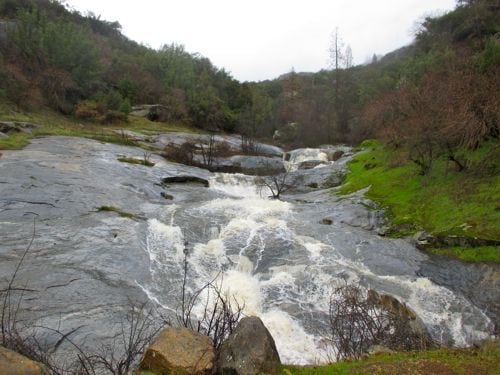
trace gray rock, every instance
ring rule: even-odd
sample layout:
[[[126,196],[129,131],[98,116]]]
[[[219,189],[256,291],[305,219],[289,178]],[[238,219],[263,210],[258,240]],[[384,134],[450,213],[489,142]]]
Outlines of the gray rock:
[[[226,171],[234,173],[240,173],[250,175],[273,175],[286,172],[283,162],[281,158],[275,158],[260,156],[249,156],[237,155],[229,158],[219,159],[216,163],[214,167],[216,171]]]
[[[328,157],[329,161],[336,161],[340,159],[345,153],[345,151],[343,150],[335,150],[337,151],[330,152],[328,153]]]
[[[217,369],[219,374],[254,375],[259,373],[274,374],[279,373],[279,368],[281,364],[280,358],[273,338],[260,319],[256,317],[245,317],[239,323],[234,331],[223,344],[220,353]]]
[[[307,161],[302,162],[298,165],[298,169],[312,169],[320,165],[325,164],[325,162],[321,160],[309,160]]]
[[[142,117],[147,118],[152,121],[162,121],[167,119],[169,111],[167,107],[159,104],[152,104],[148,105],[144,105],[136,106],[132,107],[132,111],[131,111],[130,115],[138,117]]]
[[[9,134],[23,132],[27,133],[31,133],[32,130],[40,127],[40,125],[35,124],[27,122],[17,122],[3,121],[1,122],[0,123],[0,133]]]
[[[210,135],[204,134],[199,134],[176,132],[171,132],[169,133],[165,133],[158,135],[154,141],[154,146],[159,149],[163,149],[167,146],[172,146],[177,147],[187,142],[191,142],[197,144],[203,143],[204,145],[209,144],[210,140]],[[216,134],[213,140],[218,143],[223,143],[234,153],[242,151],[241,142],[241,137],[234,135],[224,135]],[[257,152],[269,157],[271,156],[282,157],[283,151],[282,149],[276,146],[260,143],[256,143]]]
[[[147,349],[141,361],[140,368],[143,370],[149,370],[161,374],[205,374],[210,373],[213,368],[215,356],[211,341],[209,337],[185,328],[169,328],[164,329],[160,334]]]

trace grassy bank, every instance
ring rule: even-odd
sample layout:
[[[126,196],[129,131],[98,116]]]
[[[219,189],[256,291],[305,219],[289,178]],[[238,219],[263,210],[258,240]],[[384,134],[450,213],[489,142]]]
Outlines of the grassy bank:
[[[438,236],[453,235],[491,239],[500,239],[500,175],[490,171],[498,168],[498,162],[490,155],[496,151],[494,143],[486,143],[479,150],[466,152],[465,156],[470,162],[468,170],[457,172],[452,164],[444,158],[436,160],[430,173],[425,176],[420,175],[417,166],[409,160],[403,152],[389,149],[376,141],[365,141],[363,145],[367,150],[357,155],[349,164],[350,172],[340,190],[340,194],[348,194],[370,186],[366,196],[385,208],[396,236],[406,235],[422,230]],[[493,247],[470,248],[436,249],[435,251],[470,261],[489,261],[500,262],[500,249]],[[486,159],[490,173],[484,173],[481,169],[486,167]]]
[[[21,112],[15,111],[5,105],[0,104],[0,121],[30,122],[41,126],[30,133],[15,133],[6,138],[0,138],[0,150],[13,149],[20,149],[26,146],[31,138],[39,136],[47,136],[51,135],[83,137],[99,140],[105,142],[129,145],[137,145],[127,137],[114,131],[122,129],[129,130],[146,135],[156,134],[162,132],[179,132],[198,133],[198,130],[186,125],[178,124],[170,124],[150,121],[144,118],[129,116],[128,122],[113,124],[100,124],[79,119],[69,116],[65,116],[55,112],[47,110],[42,110],[35,112]]]
[[[329,365],[300,367],[283,365],[281,375],[366,375],[370,374],[387,375],[411,375],[420,374],[424,375],[449,374],[472,374],[495,375],[500,373],[500,345],[498,341],[485,344],[480,349],[443,349],[420,352],[414,352],[373,355],[365,359],[357,361],[349,361],[339,362]],[[137,375],[155,375],[155,373],[147,371],[138,371]]]
[[[500,374],[500,346],[498,342],[484,344],[480,349],[443,349],[421,352],[398,353],[373,355],[364,360],[348,362],[340,362],[326,366],[319,366],[297,367],[285,366],[282,373],[286,375],[341,375],[381,374],[392,374],[396,375],[409,374]]]

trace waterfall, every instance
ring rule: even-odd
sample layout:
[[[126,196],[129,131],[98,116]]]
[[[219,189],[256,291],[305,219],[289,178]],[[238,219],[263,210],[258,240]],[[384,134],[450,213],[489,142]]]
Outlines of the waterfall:
[[[244,314],[260,316],[273,336],[283,362],[303,365],[331,360],[325,342],[330,294],[334,286],[348,281],[362,284],[366,288],[376,286],[379,291],[386,292],[407,303],[422,319],[435,339],[452,341],[455,345],[464,346],[487,337],[492,328],[490,320],[476,307],[462,297],[441,286],[433,284],[430,280],[416,275],[414,263],[424,256],[409,246],[403,250],[400,242],[379,238],[360,231],[353,233],[340,226],[323,226],[314,220],[321,206],[286,202],[262,197],[255,185],[252,177],[241,175],[215,174],[211,180],[209,189],[215,194],[213,199],[177,207],[168,225],[154,219],[149,220],[146,242],[151,264],[152,285],[147,288],[149,297],[174,310],[179,297],[171,288],[178,286],[182,274],[184,241],[189,241],[189,290],[195,290],[211,279],[220,284],[222,290],[244,306]],[[292,161],[294,165],[310,157],[316,160],[328,159],[324,152],[302,151],[294,154]],[[203,298],[193,312],[200,314],[206,302]],[[380,254],[380,257],[370,257],[371,253]],[[392,275],[392,269],[399,270],[397,275]],[[185,230],[185,239],[181,227]]]

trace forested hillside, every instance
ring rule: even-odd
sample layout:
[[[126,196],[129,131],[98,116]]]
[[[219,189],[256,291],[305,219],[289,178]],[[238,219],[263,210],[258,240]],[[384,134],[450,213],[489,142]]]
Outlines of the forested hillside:
[[[255,83],[240,83],[223,70],[213,66],[208,58],[187,52],[181,45],[166,45],[157,51],[135,43],[121,34],[119,22],[104,21],[92,14],[85,15],[68,10],[56,0],[0,0],[0,97],[21,109],[35,110],[47,106],[57,111],[104,123],[125,121],[131,106],[139,104],[160,104],[164,106],[160,121],[183,123],[210,130],[237,131],[253,138],[273,138],[285,146],[298,146],[340,142],[357,143],[367,138],[376,137],[393,147],[405,149],[426,174],[435,156],[445,154],[462,169],[465,165],[459,154],[463,147],[475,149],[486,139],[498,139],[499,131],[500,74],[499,1],[483,0],[459,1],[455,10],[443,16],[425,19],[418,31],[413,44],[380,58],[375,57],[369,65],[353,66],[350,51],[340,42],[331,47],[332,69],[313,73],[289,72],[274,80]]]
[[[499,30],[500,8],[498,1],[485,0],[461,1],[454,12],[435,18],[427,18],[420,27],[414,43],[367,65],[352,67],[348,52],[336,47],[334,51],[340,58],[339,68],[312,74],[290,73],[275,81],[257,84],[273,101],[277,107],[276,116],[267,127],[269,134],[276,129],[282,129],[284,141],[311,144],[342,141],[356,143],[368,137],[377,137],[396,147],[408,146],[426,154],[437,148],[447,149],[462,145],[473,149],[486,138],[497,138],[499,131],[498,121],[500,96],[500,49]],[[285,126],[291,123],[295,126]]]
[[[162,121],[189,123],[198,127],[231,131],[235,128],[239,114],[250,101],[250,94],[246,86],[239,83],[223,70],[216,68],[206,57],[188,53],[181,45],[166,45],[157,51],[135,43],[121,34],[119,22],[104,21],[92,14],[84,15],[67,9],[56,0],[0,0],[0,97],[23,109],[34,110],[46,106],[66,114],[71,114],[104,122],[123,121],[133,105],[141,103],[162,104],[166,109],[162,115]]]

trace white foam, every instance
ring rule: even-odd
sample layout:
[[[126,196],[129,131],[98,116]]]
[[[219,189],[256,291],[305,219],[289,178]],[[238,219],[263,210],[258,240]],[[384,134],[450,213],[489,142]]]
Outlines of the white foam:
[[[413,279],[396,276],[381,276],[380,278],[388,281],[392,281],[398,285],[406,287],[410,294],[407,305],[416,312],[426,325],[435,326],[446,326],[451,333],[455,346],[464,347],[473,342],[479,341],[488,337],[487,328],[491,323],[489,318],[480,310],[462,297],[455,294],[447,288],[435,284],[427,278],[419,278]],[[473,315],[483,320],[483,324],[484,332],[479,327],[475,329],[463,325],[464,315]]]
[[[254,267],[254,266],[252,262],[248,257],[241,255],[240,254],[239,259],[236,268],[237,271],[250,275],[252,274]]]
[[[323,353],[313,336],[305,332],[300,324],[284,311],[273,309],[261,315],[261,319],[270,332],[274,339],[282,362],[290,364],[303,365],[314,363],[324,362]]]
[[[261,198],[257,187],[255,184],[254,177],[241,174],[234,174],[218,173],[208,181],[211,189],[219,191],[229,196],[235,197],[248,198],[248,197]]]
[[[232,302],[236,302],[242,308],[245,315],[260,315],[262,307],[260,287],[258,280],[250,274],[236,270],[230,270],[223,274],[219,274],[213,282],[226,298]],[[201,298],[198,304],[194,307],[193,311],[195,315],[200,316],[203,312],[205,306],[214,306],[213,293],[209,295],[210,291],[207,289],[200,296]]]
[[[289,212],[292,207],[290,203],[277,200],[262,199],[257,197],[253,198],[235,199],[228,198],[216,199],[200,206],[199,210],[211,212],[222,212],[226,216],[233,218],[260,218]]]
[[[180,227],[165,224],[156,219],[152,219],[148,221],[148,228],[146,240],[148,252],[152,261],[159,262],[159,256],[164,255],[177,261],[183,260],[184,242],[182,231]]]
[[[288,162],[284,162],[287,170],[292,171],[296,171],[301,163],[307,161],[317,160],[325,163],[329,163],[327,153],[319,149],[305,148],[294,150],[290,152],[290,158]]]

